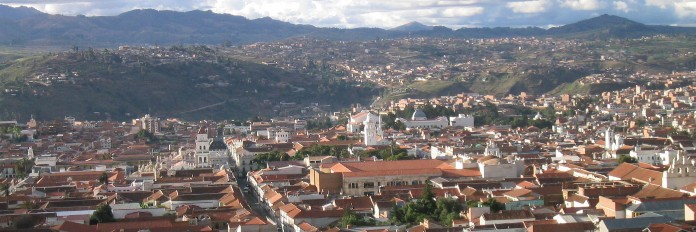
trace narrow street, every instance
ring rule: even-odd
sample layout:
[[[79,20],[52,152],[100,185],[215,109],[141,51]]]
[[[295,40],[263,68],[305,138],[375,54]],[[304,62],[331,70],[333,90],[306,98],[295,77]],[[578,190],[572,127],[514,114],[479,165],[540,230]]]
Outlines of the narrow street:
[[[278,226],[278,220],[272,212],[270,208],[269,208],[264,204],[259,202],[258,197],[253,193],[253,188],[249,187],[249,191],[243,190],[248,186],[246,178],[238,178],[237,181],[238,185],[242,191],[245,198],[250,207],[256,214],[264,217],[271,223]]]

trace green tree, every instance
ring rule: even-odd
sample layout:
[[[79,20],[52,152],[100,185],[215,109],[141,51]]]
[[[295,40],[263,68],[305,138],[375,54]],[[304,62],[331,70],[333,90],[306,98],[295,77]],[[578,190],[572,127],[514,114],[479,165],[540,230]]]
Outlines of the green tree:
[[[489,198],[488,200],[482,203],[482,205],[487,206],[489,206],[492,212],[496,213],[501,211],[504,210],[505,210],[505,205],[502,203],[498,202],[493,198]]]
[[[30,215],[27,214],[23,215],[22,215],[13,221],[13,227],[17,229],[29,229],[34,228],[35,224],[34,218]]]
[[[257,164],[259,166],[265,166],[268,162],[275,161],[286,161],[290,160],[290,156],[285,153],[276,150],[273,151],[256,155],[252,162]]]
[[[291,158],[299,160],[307,156],[334,156],[340,158],[346,158],[350,156],[350,154],[345,146],[338,146],[318,145],[316,144],[309,147],[304,148],[299,151]]]
[[[27,200],[27,201],[22,202],[22,204],[20,204],[19,208],[30,210],[39,208],[38,207],[38,206],[35,202],[31,200]]]
[[[389,219],[392,223],[397,224],[404,224],[405,222],[405,217],[403,207],[394,206],[390,211],[389,215]]]
[[[91,216],[89,221],[90,225],[98,224],[99,223],[114,222],[115,220],[112,211],[111,207],[107,204],[103,204],[96,209]]]
[[[621,155],[618,160],[618,163],[637,163],[638,161],[633,157],[632,157],[625,155]]]
[[[101,184],[108,185],[109,183],[109,177],[107,173],[106,172],[101,175],[100,176],[98,179]]]
[[[417,203],[417,207],[420,212],[426,214],[433,211],[436,207],[435,195],[432,189],[432,185],[430,183],[426,183],[426,184],[421,195],[416,203]]]
[[[0,194],[5,197],[9,195],[9,184],[5,183],[1,183],[3,184],[0,184]]]
[[[7,134],[8,133],[12,134],[12,137],[15,138],[19,138],[21,135],[21,128],[19,126],[15,125],[11,127],[10,126],[7,130]]]
[[[536,127],[541,129],[548,128],[552,128],[553,126],[553,122],[546,119],[541,119],[537,120],[531,120],[530,124]]]
[[[550,105],[544,109],[541,113],[544,117],[545,118],[549,121],[555,121],[556,119],[556,110],[554,106]]]
[[[152,133],[146,130],[142,129],[136,134],[135,139],[137,140],[144,139],[147,144],[157,143],[158,141],[156,136]]]
[[[32,168],[35,164],[33,159],[28,159],[25,157],[16,162],[15,165],[15,169],[17,172],[17,177],[20,178],[24,178],[30,173],[31,173]]]
[[[380,150],[363,151],[357,154],[361,157],[375,157],[379,159],[390,160],[404,160],[415,159],[415,157],[408,155],[408,150],[400,148],[393,144],[390,147]]]
[[[357,214],[350,209],[346,208],[339,222],[340,227],[342,228],[346,228],[349,226],[366,226],[375,225],[375,224],[374,220],[368,219],[367,219],[361,215]]]
[[[451,225],[453,220],[461,218],[459,215],[463,209],[462,205],[458,202],[451,198],[441,198],[436,201],[436,208],[433,215],[438,221],[445,225]]]

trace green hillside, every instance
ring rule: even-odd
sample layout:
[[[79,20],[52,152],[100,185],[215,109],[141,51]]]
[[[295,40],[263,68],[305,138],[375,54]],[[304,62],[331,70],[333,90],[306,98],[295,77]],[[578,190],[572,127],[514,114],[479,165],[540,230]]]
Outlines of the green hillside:
[[[219,58],[215,61],[205,60],[191,60],[152,64],[147,61],[138,63],[124,64],[109,53],[81,53],[35,56],[14,61],[0,70],[0,87],[3,91],[0,97],[0,118],[26,118],[32,114],[41,119],[61,118],[68,115],[88,119],[98,119],[109,118],[123,120],[148,113],[163,117],[179,117],[189,119],[243,119],[258,115],[272,115],[279,112],[277,105],[281,102],[296,102],[298,106],[312,103],[327,104],[337,108],[344,107],[356,102],[368,102],[377,91],[357,86],[344,81],[312,79],[298,73],[289,72],[259,64],[223,58]],[[54,76],[65,75],[65,78],[50,81],[35,78],[42,73]]]
[[[504,96],[508,94],[518,94],[522,92],[535,95],[544,94],[556,88],[561,85],[572,82],[588,74],[588,72],[581,70],[576,70],[559,67],[531,67],[507,72],[490,72],[475,79],[469,83],[469,88],[473,91],[482,94],[489,94],[499,96]]]

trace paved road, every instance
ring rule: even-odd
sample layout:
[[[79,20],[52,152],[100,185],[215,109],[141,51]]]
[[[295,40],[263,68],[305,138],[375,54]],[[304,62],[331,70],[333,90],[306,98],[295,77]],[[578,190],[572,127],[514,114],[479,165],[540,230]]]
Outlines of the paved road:
[[[254,195],[252,187],[249,192],[243,192],[244,197],[251,208],[256,214],[265,217],[272,223],[277,225],[278,220],[268,207],[264,207],[264,204],[258,202],[258,198]],[[241,189],[243,189],[247,186],[246,179],[238,178],[237,182]]]

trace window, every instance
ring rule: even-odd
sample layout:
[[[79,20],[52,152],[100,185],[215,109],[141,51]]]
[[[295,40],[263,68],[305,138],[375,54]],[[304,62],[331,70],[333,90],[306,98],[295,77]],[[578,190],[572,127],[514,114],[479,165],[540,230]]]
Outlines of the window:
[[[374,182],[365,182],[363,185],[364,188],[374,188]]]
[[[358,184],[356,183],[349,183],[349,188],[358,188]]]

